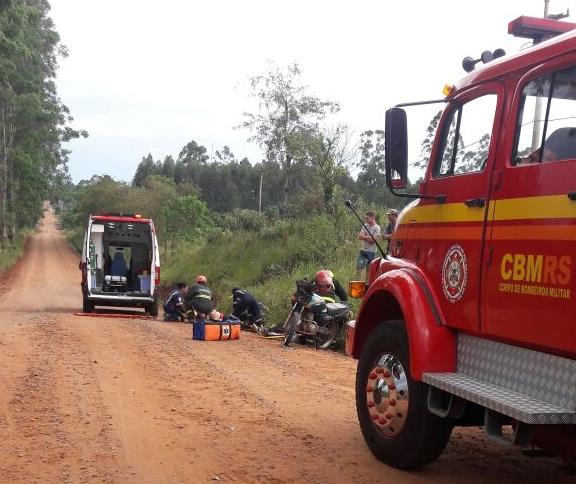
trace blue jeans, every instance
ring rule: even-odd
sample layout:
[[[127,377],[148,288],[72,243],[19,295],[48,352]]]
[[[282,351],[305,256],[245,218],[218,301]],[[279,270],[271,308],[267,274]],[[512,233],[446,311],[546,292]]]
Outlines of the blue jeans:
[[[358,270],[361,270],[369,266],[370,264],[375,258],[376,253],[371,251],[361,250],[358,256],[356,264]]]

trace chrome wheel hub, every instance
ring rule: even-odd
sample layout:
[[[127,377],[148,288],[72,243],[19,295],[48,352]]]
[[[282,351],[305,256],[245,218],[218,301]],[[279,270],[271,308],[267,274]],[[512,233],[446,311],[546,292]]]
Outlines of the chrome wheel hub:
[[[409,399],[407,377],[402,365],[396,356],[390,353],[383,353],[376,361],[368,376],[366,390],[366,400],[369,413],[373,423],[379,432],[386,437],[392,437],[399,433],[404,425],[407,416]]]

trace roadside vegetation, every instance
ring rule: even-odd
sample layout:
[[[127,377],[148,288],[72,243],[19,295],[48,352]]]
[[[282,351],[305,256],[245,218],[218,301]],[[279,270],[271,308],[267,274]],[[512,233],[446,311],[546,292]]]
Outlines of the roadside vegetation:
[[[9,243],[3,245],[0,249],[0,275],[1,275],[11,268],[18,260],[22,256],[25,246],[26,240],[31,231],[27,230],[28,231],[20,231],[17,237]]]

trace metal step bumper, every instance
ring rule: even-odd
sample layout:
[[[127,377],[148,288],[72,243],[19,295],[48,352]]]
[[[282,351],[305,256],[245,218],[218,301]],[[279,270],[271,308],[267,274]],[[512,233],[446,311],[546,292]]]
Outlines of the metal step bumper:
[[[466,335],[459,335],[458,344],[458,369],[456,373],[424,373],[423,381],[432,386],[522,422],[530,424],[576,424],[576,361],[547,354]]]
[[[471,377],[461,373],[428,373],[423,375],[423,381],[433,386],[465,399],[523,422],[531,424],[576,424],[576,412],[565,409],[543,401],[532,398],[526,395],[503,388]]]

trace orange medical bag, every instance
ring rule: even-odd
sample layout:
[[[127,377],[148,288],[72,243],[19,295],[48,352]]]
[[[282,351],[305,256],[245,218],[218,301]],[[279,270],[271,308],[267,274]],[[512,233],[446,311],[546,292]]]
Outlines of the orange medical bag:
[[[209,321],[193,322],[193,339],[198,340],[210,341],[229,340],[235,340],[239,339],[241,330],[240,325],[240,321],[234,320],[226,320],[220,322],[207,320]]]

